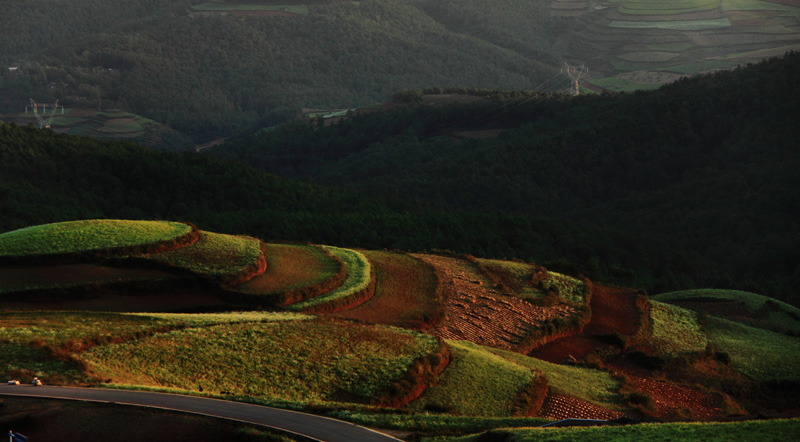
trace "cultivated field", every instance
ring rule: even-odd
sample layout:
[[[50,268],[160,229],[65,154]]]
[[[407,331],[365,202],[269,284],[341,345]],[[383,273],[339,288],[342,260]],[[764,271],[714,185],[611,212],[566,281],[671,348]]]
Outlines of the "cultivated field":
[[[591,68],[589,83],[595,87],[617,91],[628,91],[653,88],[671,81],[673,77],[659,77],[658,73],[677,75],[695,75],[757,61],[768,56],[778,56],[800,45],[800,5],[791,1],[770,2],[757,0],[604,0],[596,8],[570,9],[568,16],[578,17],[568,44],[568,58],[584,62]],[[554,15],[563,15],[569,2],[554,2]],[[636,73],[637,78],[629,78],[630,73]]]

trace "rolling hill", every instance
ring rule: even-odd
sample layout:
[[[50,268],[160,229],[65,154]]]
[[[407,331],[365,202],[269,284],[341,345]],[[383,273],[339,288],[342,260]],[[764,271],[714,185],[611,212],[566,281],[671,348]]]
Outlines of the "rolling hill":
[[[166,141],[174,150],[226,136],[239,136],[287,119],[302,109],[346,109],[384,101],[401,89],[464,87],[518,90],[562,91],[570,85],[569,77],[558,73],[564,62],[588,67],[583,90],[626,90],[652,88],[683,76],[730,68],[799,48],[798,4],[790,0],[777,1],[745,0],[625,1],[495,0],[490,7],[478,0],[254,1],[67,0],[48,6],[23,0],[7,0],[0,27],[0,114],[19,114],[31,98],[43,103],[59,99],[64,106],[99,111],[117,108],[153,120],[184,135],[168,134]],[[131,126],[116,126],[118,136],[132,136]]]
[[[462,424],[474,430],[478,418],[492,418],[477,425],[480,430],[502,425],[529,426],[546,420],[574,417],[607,419],[642,418],[714,420],[755,413],[796,412],[798,338],[750,327],[653,301],[633,290],[578,280],[532,265],[454,255],[384,253],[350,250],[357,259],[346,258],[345,249],[305,245],[261,244],[251,238],[222,235],[212,248],[197,245],[217,234],[201,231],[188,243],[163,243],[185,234],[178,223],[116,220],[89,220],[28,227],[0,234],[0,246],[5,258],[27,259],[28,284],[10,289],[6,278],[1,285],[0,372],[9,378],[38,376],[50,383],[105,385],[197,394],[324,412],[359,421],[375,418],[374,425],[394,409],[410,417],[400,427],[415,428],[415,413],[464,415],[447,426],[453,432]],[[157,268],[184,282],[202,281],[187,299],[180,290],[159,290],[158,278],[102,285],[91,268],[74,268],[77,263],[114,269]],[[416,304],[400,300],[420,316],[398,328],[396,314],[384,307],[397,295],[395,278],[419,287]],[[324,263],[312,270],[304,291],[292,268],[297,259],[307,259],[310,248],[323,252],[316,258],[340,263],[341,279]],[[61,266],[71,269],[72,280],[42,287],[35,270],[52,273]],[[19,243],[59,234],[65,246],[20,249]],[[239,265],[230,258],[245,251],[242,241],[255,243],[262,254],[248,258],[252,265]],[[526,275],[514,285],[494,282],[511,268]],[[374,279],[372,289],[365,291],[349,284],[362,279],[366,267]],[[334,293],[345,289],[360,302],[339,302]],[[227,267],[240,277],[219,278],[213,267]],[[101,237],[106,238],[87,253],[84,238]],[[530,320],[514,325],[512,318],[522,311]],[[20,269],[4,259],[0,271]],[[570,320],[569,311],[588,313]],[[264,277],[256,287],[245,282]],[[213,305],[206,302],[212,294],[219,302]],[[432,282],[425,275],[428,270],[436,275]],[[562,361],[566,348],[571,362]],[[323,287],[320,280],[337,281]],[[271,297],[274,307],[264,307]]]
[[[606,258],[615,254],[601,236],[585,237],[586,249],[575,252],[571,271],[591,276],[615,275],[617,282],[657,291],[708,286],[755,291],[790,301],[800,274],[797,266],[798,160],[796,149],[800,55],[793,53],[758,64],[676,82],[655,91],[570,98],[538,94],[472,90],[416,91],[397,95],[398,106],[385,112],[357,114],[337,124],[316,127],[312,124],[290,124],[216,147],[214,153],[289,177],[403,200],[413,198],[460,210],[500,211],[548,217],[585,228],[619,232],[611,239],[619,253],[609,262],[595,252],[604,249]],[[469,95],[471,103],[430,105],[422,98],[443,93]],[[642,251],[645,256],[629,257],[631,251]]]

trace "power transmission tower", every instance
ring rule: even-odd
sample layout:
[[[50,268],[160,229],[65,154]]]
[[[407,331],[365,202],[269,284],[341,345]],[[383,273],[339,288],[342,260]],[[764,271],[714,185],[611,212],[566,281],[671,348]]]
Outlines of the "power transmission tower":
[[[577,96],[580,92],[579,81],[582,76],[588,72],[588,67],[582,64],[580,67],[576,66],[571,66],[566,62],[564,63],[565,67],[561,70],[569,76],[573,83],[572,91],[572,95]]]
[[[50,128],[52,121],[58,107],[58,101],[57,99],[53,105],[43,104],[38,104],[32,99],[30,99],[30,104],[33,112],[38,124],[39,128]],[[47,117],[46,113],[48,107],[52,107],[49,117]],[[40,106],[43,110],[44,116],[40,115],[38,111]]]

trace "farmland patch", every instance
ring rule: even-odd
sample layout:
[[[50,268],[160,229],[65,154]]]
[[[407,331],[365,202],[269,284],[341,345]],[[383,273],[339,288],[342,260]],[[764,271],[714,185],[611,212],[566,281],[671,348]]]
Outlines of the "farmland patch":
[[[323,283],[334,275],[338,269],[338,263],[332,259],[318,248],[307,245],[267,244],[266,249],[267,268],[265,272],[234,288],[238,291],[250,294],[277,294],[287,291]]]
[[[410,404],[412,408],[419,411],[426,410],[439,410],[459,414],[477,416],[507,416],[512,414],[513,399],[520,390],[533,379],[534,374],[531,370],[488,352],[472,343],[451,342],[451,362],[441,375],[437,384],[425,391],[421,397]]]
[[[442,285],[446,321],[434,331],[436,335],[446,339],[457,340],[466,340],[482,345],[506,349],[515,349],[526,342],[526,338],[541,330],[547,321],[552,321],[558,318],[566,322],[576,315],[577,307],[561,304],[546,308],[537,306],[516,297],[504,294],[493,287],[490,280],[479,272],[475,265],[462,259],[430,255],[413,255],[433,266]]]
[[[361,253],[354,250],[340,248],[329,246],[321,246],[344,264],[346,271],[346,278],[342,284],[334,289],[325,293],[307,300],[292,304],[289,308],[295,311],[320,312],[333,312],[359,305],[371,297],[374,291],[375,283],[374,274],[369,260]]]
[[[362,251],[376,269],[376,287],[374,296],[368,301],[360,306],[338,313],[339,316],[377,323],[416,327],[426,327],[437,319],[441,308],[441,303],[435,271],[428,265],[417,259],[405,254],[379,251]]]
[[[173,388],[195,391],[201,387],[208,392],[228,391],[232,393],[302,402],[323,400],[367,403],[379,392],[385,389],[402,376],[414,360],[435,350],[438,344],[434,338],[402,330],[360,324],[312,321],[288,321],[282,322],[231,324],[189,329],[153,336],[144,340],[93,348],[81,356],[97,373],[119,384]]]

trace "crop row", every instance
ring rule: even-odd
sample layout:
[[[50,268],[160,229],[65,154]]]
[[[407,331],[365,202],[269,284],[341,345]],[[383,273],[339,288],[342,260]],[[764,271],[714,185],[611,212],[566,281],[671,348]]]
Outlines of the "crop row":
[[[346,270],[346,278],[340,286],[319,296],[293,304],[288,308],[295,311],[318,312],[331,312],[362,303],[374,293],[375,281],[375,276],[369,261],[362,253],[352,250],[326,246],[322,247],[342,262]]]

